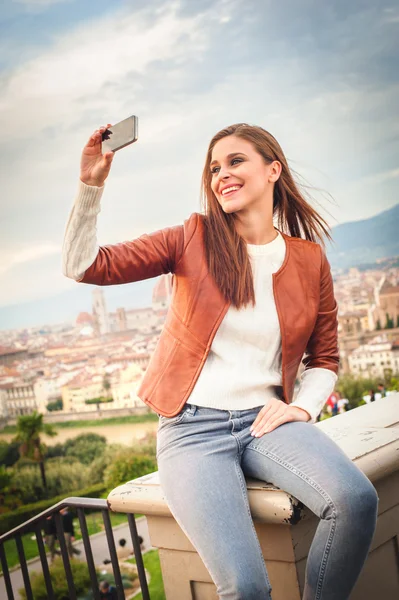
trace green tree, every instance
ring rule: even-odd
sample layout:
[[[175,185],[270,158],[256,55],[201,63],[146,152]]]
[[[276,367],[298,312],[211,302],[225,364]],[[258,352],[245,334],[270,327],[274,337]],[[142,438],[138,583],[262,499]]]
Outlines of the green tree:
[[[153,472],[157,470],[157,466],[156,459],[151,456],[143,454],[133,455],[130,448],[127,448],[116,456],[111,464],[105,469],[104,478],[104,482],[108,489],[112,489],[126,482]]]
[[[381,330],[382,328],[380,319],[379,318],[377,319],[376,328],[377,330]]]
[[[43,423],[43,416],[35,411],[32,414],[19,417],[17,423],[17,434],[14,440],[20,444],[19,448],[20,456],[30,458],[39,464],[43,487],[47,490],[47,484],[46,480],[44,459],[46,452],[46,447],[41,440],[41,435],[46,435],[50,437],[57,435],[56,431],[51,425]]]
[[[389,385],[391,381],[393,374],[393,370],[390,368],[384,368],[383,373],[384,371],[384,380],[387,385]]]
[[[97,408],[99,409],[99,404],[113,402],[114,400],[111,396],[109,399],[102,396],[101,397],[93,398],[85,400],[85,404],[89,405],[92,404],[97,404]]]
[[[399,328],[399,315],[398,313],[396,323],[396,327]]]
[[[7,491],[7,489],[12,480],[12,473],[2,465],[0,467],[0,490],[5,491]]]
[[[1,464],[0,469],[0,518],[2,513],[6,513],[19,507],[23,502],[18,487],[14,483],[14,469],[9,467],[7,468]]]
[[[62,410],[63,408],[63,402],[62,397],[60,397],[55,400],[47,404],[47,410],[51,412],[54,411]]]
[[[97,458],[103,454],[107,444],[106,437],[93,433],[88,433],[84,434],[81,434],[69,440],[64,444],[66,456],[74,457],[82,463],[88,465],[96,458]]]
[[[66,453],[65,444],[63,443],[58,443],[52,445],[47,448],[46,456],[47,460],[58,457],[64,457]]]
[[[111,384],[109,380],[109,378],[107,374],[105,374],[103,378],[103,389],[105,393],[105,397],[109,397],[109,392],[111,388]]]
[[[399,374],[394,377],[391,378],[389,385],[389,390],[392,391],[399,391]]]
[[[346,374],[339,377],[336,388],[343,398],[347,398],[349,402],[348,408],[351,409],[355,408],[365,403],[362,397],[372,389],[376,390],[379,381],[375,379],[356,377],[351,374]]]
[[[13,470],[13,477],[12,484],[21,500],[26,504],[53,497],[62,494],[68,495],[71,491],[85,487],[90,483],[89,476],[89,466],[83,464],[73,457],[60,457],[62,458],[46,459],[46,481],[47,487],[45,491],[38,483],[39,481],[37,467],[35,463],[16,465]]]
[[[65,576],[65,570],[61,558],[56,558],[54,562],[50,567],[50,577],[54,592],[54,596],[56,600],[65,600],[69,598],[69,593],[67,580]],[[90,576],[86,562],[72,560],[70,564],[72,572],[75,590],[77,596],[84,596],[90,586]],[[48,596],[44,578],[42,571],[37,571],[31,574],[31,582],[33,597],[37,600],[47,600]],[[21,588],[19,592],[23,600],[26,600],[27,596],[25,588]]]
[[[386,313],[386,320],[385,329],[389,329],[394,328],[394,322],[393,318],[390,317],[388,313]]]
[[[3,440],[0,440],[0,465],[5,465],[3,466],[9,467],[13,465],[18,461],[19,457],[19,442],[13,442],[9,443]]]
[[[91,463],[90,468],[89,480],[91,484],[102,483],[106,477],[105,473],[108,467],[118,460],[124,461],[124,457],[132,457],[143,456],[147,459],[152,459],[153,463],[149,463],[151,471],[156,470],[156,433],[148,433],[142,438],[133,444],[128,448],[119,444],[109,444],[103,454],[97,458]],[[131,470],[129,474],[123,473],[122,478],[126,476],[131,479]],[[110,470],[107,475],[111,477],[109,473],[114,471]],[[134,467],[137,468],[137,460]],[[124,467],[119,469],[122,471]]]
[[[91,484],[103,483],[104,479],[104,474],[106,469],[113,461],[116,455],[124,451],[126,447],[122,445],[118,444],[108,444],[105,449],[102,455],[96,457],[90,465],[89,477],[88,478]]]

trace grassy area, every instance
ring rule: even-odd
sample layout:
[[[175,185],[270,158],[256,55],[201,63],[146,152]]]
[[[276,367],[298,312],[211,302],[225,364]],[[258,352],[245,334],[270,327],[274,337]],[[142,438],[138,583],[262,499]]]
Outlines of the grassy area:
[[[95,512],[90,514],[86,514],[86,519],[89,535],[92,535],[100,532],[104,530],[104,526],[101,512]],[[35,533],[29,533],[22,536],[26,559],[28,560],[39,555]],[[14,540],[9,540],[4,545],[6,555],[9,568],[19,564],[19,560],[15,542]],[[110,513],[111,523],[113,527],[123,523],[127,522],[127,516],[122,513]],[[78,519],[76,519],[74,525],[75,526],[76,540],[80,540],[82,537],[80,531],[80,527]],[[139,515],[135,515],[137,519]]]
[[[150,575],[149,592],[151,600],[165,600],[166,596],[165,596],[158,550],[152,550],[143,554],[144,566]],[[135,600],[142,600],[142,595],[141,593],[135,597]],[[135,563],[135,559],[131,559],[129,562]]]
[[[22,540],[25,552],[25,555],[27,560],[36,556],[38,556],[38,549],[35,535],[33,533],[29,533],[22,536]],[[8,567],[10,568],[20,563],[19,560],[15,540],[7,540],[4,545],[5,552],[7,559]],[[0,572],[2,572],[1,568]]]
[[[141,415],[133,415],[122,417],[105,418],[88,420],[66,421],[50,423],[57,429],[91,427],[109,425],[120,425],[132,423],[139,423],[154,422],[158,421],[158,416],[152,412]],[[16,425],[8,425],[1,429],[0,428],[0,433],[16,433]]]

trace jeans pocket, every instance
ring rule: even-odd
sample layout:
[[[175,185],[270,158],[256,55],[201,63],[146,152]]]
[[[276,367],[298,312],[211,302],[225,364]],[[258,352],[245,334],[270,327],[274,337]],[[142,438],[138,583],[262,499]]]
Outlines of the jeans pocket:
[[[186,409],[184,406],[183,409],[176,415],[172,417],[166,417],[162,415],[159,416],[160,421],[160,425],[166,424],[168,425],[177,424],[181,422],[185,415]]]
[[[197,407],[193,405],[186,403],[178,414],[172,417],[166,417],[162,415],[159,415],[159,425],[175,425],[180,423],[184,420],[186,416],[195,414]]]

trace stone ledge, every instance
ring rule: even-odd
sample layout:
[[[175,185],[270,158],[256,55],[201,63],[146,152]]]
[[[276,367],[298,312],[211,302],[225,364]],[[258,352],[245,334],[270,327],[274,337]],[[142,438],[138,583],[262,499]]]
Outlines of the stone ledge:
[[[399,394],[395,393],[387,397],[315,424],[328,434],[356,464],[373,483],[399,470]],[[157,471],[124,484],[111,491],[108,497],[108,505],[113,512],[135,513],[157,516],[172,516],[161,488]],[[298,502],[293,496],[266,482],[247,478],[248,497],[254,520],[264,523],[290,525],[295,524],[299,519],[304,520],[310,513],[304,508],[299,516]]]

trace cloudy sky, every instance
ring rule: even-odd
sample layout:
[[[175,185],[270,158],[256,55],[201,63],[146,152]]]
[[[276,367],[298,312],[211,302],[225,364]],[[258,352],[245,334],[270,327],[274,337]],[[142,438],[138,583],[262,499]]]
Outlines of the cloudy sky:
[[[89,298],[91,289],[64,278],[61,272],[61,246],[65,225],[78,184],[80,152],[91,132],[101,124],[118,122],[133,113],[139,116],[139,141],[116,154],[103,198],[98,226],[99,244],[122,241],[156,229],[182,222],[190,213],[199,209],[199,184],[206,148],[212,135],[228,124],[242,121],[262,125],[278,138],[292,167],[312,185],[325,191],[315,195],[331,225],[369,217],[398,203],[399,109],[399,6],[392,0],[332,0],[328,3],[315,0],[176,0],[5,0],[0,15],[0,119],[2,135],[1,153],[0,286],[0,329],[26,324],[32,302],[60,302],[83,286]]]

